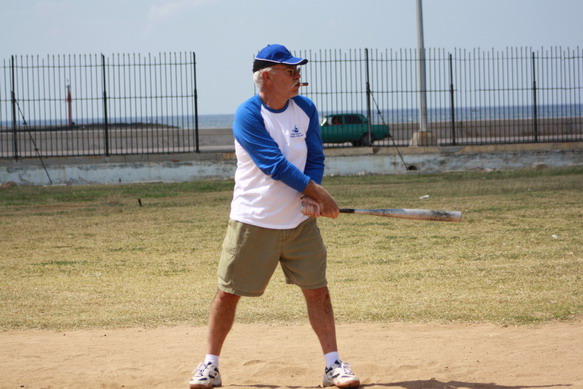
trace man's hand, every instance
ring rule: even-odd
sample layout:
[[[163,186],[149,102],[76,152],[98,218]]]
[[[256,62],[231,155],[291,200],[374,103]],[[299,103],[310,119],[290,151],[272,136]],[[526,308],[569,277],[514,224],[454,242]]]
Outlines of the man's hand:
[[[320,210],[320,216],[328,217],[334,219],[339,216],[339,208],[334,199],[327,191],[325,188],[315,183],[314,181],[310,180],[304,191],[304,195],[318,203]]]
[[[315,200],[307,196],[303,196],[303,197],[301,201],[301,210],[302,214],[303,214],[310,217],[316,217],[316,218],[321,216],[320,207],[319,203]]]

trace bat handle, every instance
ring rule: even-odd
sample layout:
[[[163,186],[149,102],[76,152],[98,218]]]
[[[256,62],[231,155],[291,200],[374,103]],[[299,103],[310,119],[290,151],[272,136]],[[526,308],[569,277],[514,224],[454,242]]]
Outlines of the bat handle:
[[[341,213],[354,213],[355,211],[355,209],[351,208],[340,208],[339,211]]]

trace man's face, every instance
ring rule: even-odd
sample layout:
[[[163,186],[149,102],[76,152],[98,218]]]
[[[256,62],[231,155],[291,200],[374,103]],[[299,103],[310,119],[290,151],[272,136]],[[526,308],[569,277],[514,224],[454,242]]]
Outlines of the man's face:
[[[279,64],[272,67],[273,77],[273,82],[274,86],[280,93],[287,94],[291,97],[298,95],[299,91],[300,84],[300,68],[296,66]]]

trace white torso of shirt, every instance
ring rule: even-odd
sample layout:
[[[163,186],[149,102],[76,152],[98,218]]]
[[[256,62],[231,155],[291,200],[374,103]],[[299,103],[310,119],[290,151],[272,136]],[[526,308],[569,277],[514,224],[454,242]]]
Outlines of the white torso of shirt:
[[[238,221],[265,228],[280,229],[288,229],[297,227],[301,222],[307,219],[300,211],[300,193],[280,181],[273,179],[261,171],[254,162],[249,154],[239,143],[235,141],[235,148],[237,159],[234,194],[231,206],[230,218]],[[260,112],[267,131],[277,144],[284,157],[302,171],[305,167],[307,158],[307,148],[305,139],[309,124],[309,118],[306,114],[293,100],[289,100],[288,108],[281,112],[274,112],[261,105]]]

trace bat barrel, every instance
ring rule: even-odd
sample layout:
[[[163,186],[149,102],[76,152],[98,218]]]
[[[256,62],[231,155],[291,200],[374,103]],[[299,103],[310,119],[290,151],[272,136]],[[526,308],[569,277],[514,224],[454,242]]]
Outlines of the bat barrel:
[[[364,214],[368,215],[389,217],[405,219],[417,220],[436,221],[457,222],[461,221],[462,213],[458,211],[445,211],[421,209],[362,209],[342,208],[339,213],[345,213]]]

